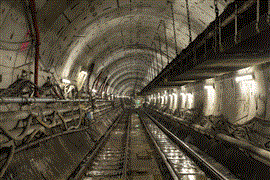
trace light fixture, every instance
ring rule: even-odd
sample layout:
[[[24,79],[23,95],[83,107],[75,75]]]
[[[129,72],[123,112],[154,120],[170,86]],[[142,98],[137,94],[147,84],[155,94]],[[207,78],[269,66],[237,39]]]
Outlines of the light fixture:
[[[87,76],[87,72],[85,71],[80,71],[77,78],[77,84],[78,90],[82,90],[80,89],[82,88]]]
[[[87,75],[87,72],[86,71],[82,71],[79,73]]]
[[[97,91],[98,90],[92,89],[92,92],[96,93]]]
[[[72,37],[87,37],[84,35],[75,35]]]
[[[253,80],[253,76],[251,75],[241,75],[243,76],[239,76],[235,78],[236,82],[243,81],[248,81]]]
[[[172,97],[173,96],[175,100],[177,99],[178,99],[178,94],[176,93],[172,93]],[[176,101],[175,101],[175,102],[176,102]]]
[[[190,109],[191,109],[194,101],[193,97],[194,99],[194,97],[192,93],[187,93],[187,97],[188,103],[187,108]]]
[[[187,93],[188,98],[193,98],[193,94],[189,93]]]
[[[206,85],[205,84],[204,89],[214,89],[213,85]]]
[[[70,84],[70,80],[66,79],[62,79],[62,82],[68,84]]]

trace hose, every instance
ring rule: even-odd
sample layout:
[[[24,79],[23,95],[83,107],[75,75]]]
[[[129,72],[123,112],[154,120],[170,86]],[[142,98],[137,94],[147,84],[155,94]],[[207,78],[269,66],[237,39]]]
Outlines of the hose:
[[[27,121],[27,124],[24,130],[18,135],[14,135],[11,133],[10,132],[10,131],[0,126],[0,131],[1,129],[4,133],[4,134],[10,138],[15,141],[19,141],[23,140],[26,136],[30,127],[30,126],[32,122],[33,117],[31,116],[30,115]]]
[[[68,130],[77,129],[79,128],[82,123],[82,109],[80,106],[79,113],[79,121],[77,125],[76,126],[72,126],[68,128]]]
[[[0,178],[2,178],[4,176],[5,172],[7,169],[13,158],[15,151],[15,144],[13,140],[12,140],[5,144],[5,147],[10,146],[10,151],[8,155],[7,159],[3,166],[1,167],[0,172]]]

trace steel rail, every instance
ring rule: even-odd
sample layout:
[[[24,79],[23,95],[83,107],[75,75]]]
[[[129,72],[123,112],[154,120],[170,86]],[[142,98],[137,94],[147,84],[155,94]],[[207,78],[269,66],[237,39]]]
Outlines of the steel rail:
[[[131,121],[131,114],[129,114],[128,119],[128,123],[126,133],[127,133],[126,138],[126,143],[124,157],[124,162],[122,174],[122,179],[124,180],[128,180],[128,174],[127,176],[128,168],[128,163],[130,147],[130,137]]]
[[[213,136],[213,137],[219,140],[225,141],[229,143],[247,151],[255,155],[265,161],[269,166],[270,158],[270,151],[266,149],[265,149],[255,146],[252,144],[248,142],[241,140],[235,138],[227,135],[225,134],[220,133]],[[160,113],[159,111],[155,111],[157,112],[161,115],[165,115],[163,114],[165,113]],[[194,129],[193,129],[194,131],[199,132],[201,132],[195,129]],[[187,125],[181,122],[181,124],[187,126]],[[260,121],[265,121],[262,119],[260,119]],[[180,118],[177,118],[177,120],[180,120]],[[165,114],[167,117],[168,115],[167,113],[167,115]],[[174,117],[173,117],[174,119],[176,118]]]
[[[86,156],[85,161],[83,160],[82,162],[77,168],[69,177],[68,179],[70,180],[74,180],[81,179],[83,175],[83,174],[86,170],[86,168],[91,162],[95,156],[96,156],[100,149],[107,139],[108,136],[109,138],[110,133],[115,129],[119,122],[124,116],[125,113],[123,112],[114,122],[109,128],[105,134],[96,142],[96,144],[93,149],[92,148]]]
[[[175,142],[193,157],[192,159],[194,159],[202,164],[208,171],[211,175],[215,177],[215,179],[224,180],[230,180],[220,172],[214,167],[210,164],[202,157],[192,149],[184,142],[177,137],[172,133],[165,127],[156,120],[155,119],[155,118],[150,115],[145,111],[143,109],[143,111],[158,127],[166,134]]]
[[[140,120],[148,135],[152,141],[155,147],[162,159],[169,171],[174,180],[178,180],[181,179],[177,174],[169,161],[166,156],[158,145],[157,141],[155,139],[149,129],[145,123],[141,118],[139,115]]]

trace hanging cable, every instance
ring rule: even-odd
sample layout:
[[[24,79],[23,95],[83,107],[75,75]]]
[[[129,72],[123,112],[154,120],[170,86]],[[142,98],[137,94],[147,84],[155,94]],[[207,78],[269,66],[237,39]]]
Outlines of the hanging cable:
[[[167,36],[166,23],[167,22],[163,21],[164,29],[165,38],[166,46],[167,60],[167,66],[169,64],[169,60],[168,47]]]
[[[270,23],[270,1],[268,1],[268,8],[267,21],[269,25]]]
[[[175,21],[173,7],[172,1],[171,3],[170,1],[171,5],[172,19],[173,25],[174,37],[175,43],[175,47],[176,57],[178,55],[178,51],[177,40],[176,34]]]
[[[162,51],[161,48],[162,48],[161,43],[161,39],[158,33],[156,34],[158,34],[159,42],[159,48],[160,52],[161,62],[162,70],[164,68],[163,65]]]
[[[34,36],[32,24],[33,24],[31,20],[30,14],[31,16],[31,11],[28,5],[27,5],[25,0],[20,0],[20,2],[23,8],[24,12],[28,27],[28,33],[30,33],[30,37],[31,43],[30,41],[30,46],[27,51],[27,54],[25,58],[25,63],[27,63],[28,58],[31,57],[32,57],[33,51],[35,44],[35,39],[33,38]],[[32,63],[28,65],[28,71],[30,72],[31,71],[31,67]],[[31,79],[30,74],[28,76],[29,81]],[[29,58],[29,62],[32,62],[31,58],[30,60]]]

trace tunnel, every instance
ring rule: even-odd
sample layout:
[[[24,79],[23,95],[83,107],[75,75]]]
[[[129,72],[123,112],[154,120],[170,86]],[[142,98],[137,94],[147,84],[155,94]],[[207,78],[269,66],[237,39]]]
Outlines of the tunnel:
[[[0,0],[0,179],[17,180],[75,180],[79,179],[90,180],[208,180],[213,179],[232,180],[236,179],[253,180],[270,179],[270,39],[270,1],[266,0],[81,0]]]

